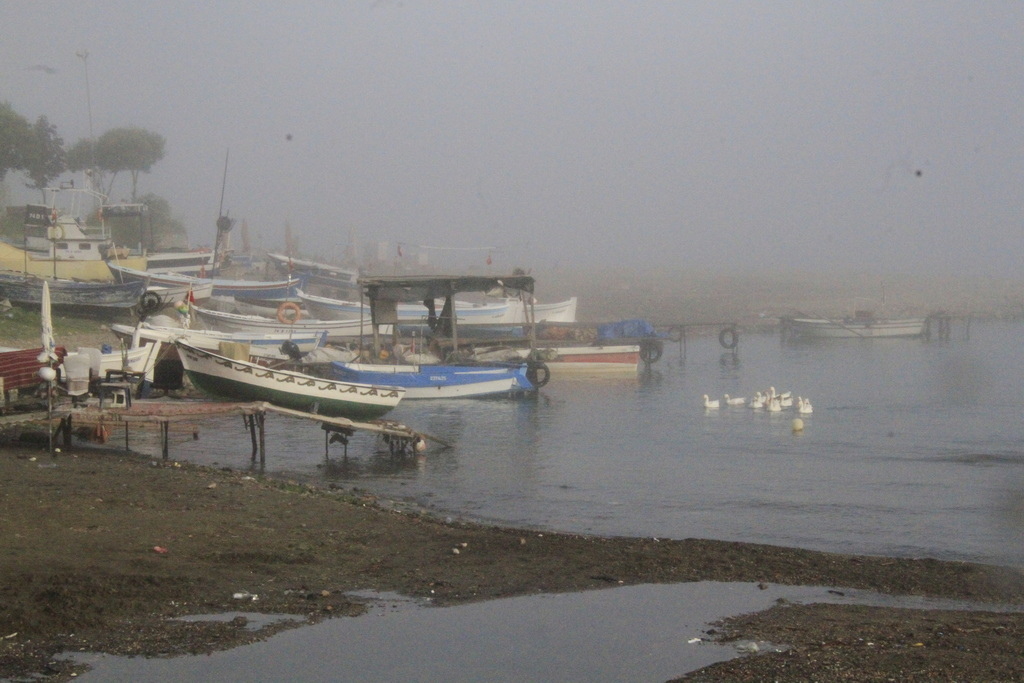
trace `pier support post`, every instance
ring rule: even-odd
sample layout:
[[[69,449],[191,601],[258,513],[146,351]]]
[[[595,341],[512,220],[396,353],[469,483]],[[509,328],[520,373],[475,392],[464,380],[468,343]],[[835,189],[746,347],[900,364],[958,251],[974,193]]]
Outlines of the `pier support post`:
[[[265,412],[261,411],[253,415],[258,421],[259,443],[260,465],[261,472],[265,467],[266,452],[265,441]]]
[[[162,458],[166,461],[169,457],[169,422],[165,420],[160,422],[160,426],[162,443]],[[127,431],[127,424],[126,426],[126,433]]]
[[[256,459],[259,448],[256,431],[255,414],[250,415],[243,415],[243,421],[245,426],[249,429],[252,447],[251,456],[251,461],[254,463]]]

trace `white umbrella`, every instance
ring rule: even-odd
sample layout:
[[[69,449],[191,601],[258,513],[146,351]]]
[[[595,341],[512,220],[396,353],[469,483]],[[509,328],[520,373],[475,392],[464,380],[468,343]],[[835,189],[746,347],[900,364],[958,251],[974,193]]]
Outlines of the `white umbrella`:
[[[41,299],[41,339],[43,350],[39,357],[40,362],[46,362],[52,360],[57,360],[57,354],[55,352],[56,345],[53,333],[51,310],[51,302],[49,289],[47,281],[43,279]]]

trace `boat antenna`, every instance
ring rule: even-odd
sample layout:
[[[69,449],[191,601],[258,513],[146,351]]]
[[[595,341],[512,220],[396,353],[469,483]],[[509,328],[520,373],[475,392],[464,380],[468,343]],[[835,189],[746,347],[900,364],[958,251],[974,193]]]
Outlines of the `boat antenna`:
[[[217,231],[215,243],[213,265],[213,271],[216,275],[219,269],[219,251],[222,242],[226,240],[226,237],[232,226],[234,221],[224,214],[223,207],[229,156],[229,148],[226,151],[221,193],[220,204],[218,211],[218,218],[216,222]]]

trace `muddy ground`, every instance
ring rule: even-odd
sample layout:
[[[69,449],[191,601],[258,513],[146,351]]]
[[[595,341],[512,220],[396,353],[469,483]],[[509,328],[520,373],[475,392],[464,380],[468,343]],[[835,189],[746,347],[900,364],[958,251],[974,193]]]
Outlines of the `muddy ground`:
[[[238,592],[258,594],[260,611],[306,615],[309,621],[359,614],[363,607],[345,596],[345,590],[375,589],[431,598],[440,605],[532,593],[599,589],[622,584],[708,580],[824,585],[991,602],[1024,603],[1024,575],[1017,570],[932,560],[840,555],[777,547],[695,539],[677,540],[594,537],[446,522],[352,489],[322,489],[237,471],[166,462],[124,452],[86,448],[51,456],[41,447],[7,443],[0,452],[0,679],[38,674],[64,681],[80,670],[55,655],[72,650],[155,656],[211,652],[266,637],[288,625],[278,624],[253,632],[238,623],[172,622],[168,617],[239,610]],[[943,612],[848,606],[782,605],[760,614],[737,618],[711,629],[708,638],[768,640],[793,646],[787,652],[754,656],[719,664],[688,676],[695,680],[1024,680],[1024,614]]]

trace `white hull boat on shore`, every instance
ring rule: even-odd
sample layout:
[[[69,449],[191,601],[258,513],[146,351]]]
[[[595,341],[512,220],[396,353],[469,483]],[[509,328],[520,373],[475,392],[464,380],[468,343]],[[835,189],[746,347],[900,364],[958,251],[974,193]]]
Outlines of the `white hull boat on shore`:
[[[202,349],[217,352],[225,341],[248,345],[250,355],[255,357],[280,360],[291,358],[294,353],[304,355],[320,347],[325,342],[325,333],[316,334],[300,333],[236,333],[207,330],[198,330],[169,326],[155,325],[149,322],[142,322],[136,326],[121,324],[111,325],[111,331],[120,338],[131,342],[131,348],[156,343],[171,344],[179,340]]]
[[[345,320],[322,320],[302,318],[300,309],[296,304],[285,303],[277,310],[276,317],[272,318],[256,315],[238,314],[192,306],[192,311],[204,326],[218,331],[239,333],[314,334],[326,333],[326,340],[339,340],[372,333],[372,327],[368,318],[364,320],[355,319]],[[382,333],[391,334],[390,326],[382,326]]]

